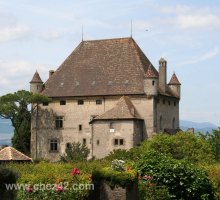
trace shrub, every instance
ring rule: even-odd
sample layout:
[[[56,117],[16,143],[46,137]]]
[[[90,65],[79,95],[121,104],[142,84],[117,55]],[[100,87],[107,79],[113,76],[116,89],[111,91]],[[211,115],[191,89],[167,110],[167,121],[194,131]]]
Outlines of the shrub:
[[[111,161],[116,159],[121,160],[130,160],[131,158],[131,154],[129,150],[121,149],[115,149],[109,153],[110,154],[103,159],[109,160]]]
[[[146,175],[152,177],[151,182],[157,186],[164,186],[169,190],[169,194],[173,197],[169,199],[187,199],[191,200],[198,199],[196,200],[209,199],[214,199],[214,195],[212,185],[208,178],[206,172],[185,161],[179,161],[172,158],[166,155],[153,151],[145,153],[139,161],[136,166],[140,173],[141,178]]]
[[[214,156],[211,145],[204,138],[198,137],[195,135],[191,133],[184,132],[180,132],[175,135],[161,134],[159,134],[155,136],[150,140],[143,142],[141,146],[140,147],[136,149],[136,154],[141,155],[143,151],[144,152],[151,150],[166,154],[178,160],[186,160],[192,163],[214,163],[215,161]]]
[[[90,151],[86,146],[85,144],[82,144],[78,142],[76,143],[74,143],[70,144],[67,148],[66,146],[65,154],[60,157],[60,160],[64,162],[65,162],[76,161],[74,162],[86,160],[90,152]]]
[[[17,192],[13,190],[9,190],[6,188],[6,184],[15,184],[17,179],[18,179],[19,176],[18,173],[11,169],[3,168],[1,166],[0,171],[0,189],[1,199],[13,199],[11,200],[15,199],[15,192]]]

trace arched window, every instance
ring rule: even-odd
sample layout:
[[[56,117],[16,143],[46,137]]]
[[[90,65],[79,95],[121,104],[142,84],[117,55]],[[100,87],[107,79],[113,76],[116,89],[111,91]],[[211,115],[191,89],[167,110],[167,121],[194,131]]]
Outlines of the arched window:
[[[162,130],[162,116],[160,116],[159,127],[160,130]]]
[[[173,118],[172,123],[172,128],[175,129],[175,118]]]

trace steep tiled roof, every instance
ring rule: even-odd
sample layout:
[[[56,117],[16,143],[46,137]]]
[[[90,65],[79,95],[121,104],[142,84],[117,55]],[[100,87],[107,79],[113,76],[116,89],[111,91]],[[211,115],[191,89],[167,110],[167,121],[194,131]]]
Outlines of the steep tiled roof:
[[[122,96],[117,103],[113,108],[107,111],[103,114],[98,116],[94,119],[94,121],[99,120],[116,119],[142,119],[135,108],[131,101],[130,101],[129,97],[126,96]]]
[[[145,77],[150,78],[158,78],[158,72],[154,69],[156,68],[154,68],[150,65],[147,70],[145,74]]]
[[[31,81],[29,82],[32,83],[43,83],[43,82],[40,77],[39,73],[36,71]]]
[[[174,72],[169,83],[169,85],[181,85],[181,84],[178,79],[175,73]]]
[[[44,91],[42,93],[50,97],[81,96],[106,95],[119,95],[140,94],[144,94],[143,79],[149,65],[152,65],[150,62],[132,38],[121,38],[119,39],[96,40],[90,41],[82,41],[77,47],[46,82]],[[157,73],[156,69],[152,66],[153,70]]]
[[[1,150],[0,151],[0,161],[11,161],[9,160],[14,161],[12,160],[17,161],[29,161],[33,160],[29,157],[18,151],[12,147],[6,147]]]

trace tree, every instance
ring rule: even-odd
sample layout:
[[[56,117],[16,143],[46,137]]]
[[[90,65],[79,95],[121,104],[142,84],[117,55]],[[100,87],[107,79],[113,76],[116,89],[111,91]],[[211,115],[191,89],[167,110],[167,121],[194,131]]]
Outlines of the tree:
[[[86,160],[90,152],[90,151],[86,146],[85,144],[82,144],[78,142],[77,143],[73,143],[66,147],[65,154],[60,157],[61,161],[65,162],[76,161],[81,161]]]
[[[28,106],[31,103],[51,101],[48,97],[43,96],[39,94],[34,94],[28,91],[22,90],[16,92],[12,94],[10,93],[0,97],[0,115],[1,117],[6,119],[10,119],[13,127],[14,127],[14,135],[12,139],[12,145],[17,149],[26,154],[30,154],[30,146],[31,124],[31,112]]]

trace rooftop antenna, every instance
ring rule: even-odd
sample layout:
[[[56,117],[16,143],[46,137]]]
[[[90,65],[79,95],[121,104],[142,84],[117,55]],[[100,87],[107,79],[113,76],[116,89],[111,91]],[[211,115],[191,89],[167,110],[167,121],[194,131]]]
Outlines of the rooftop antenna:
[[[83,33],[84,35],[83,28],[83,23],[82,26],[82,42],[83,40],[83,35],[84,37]]]
[[[131,21],[131,25],[130,23],[131,27],[131,39],[132,37],[133,28],[132,25],[132,19]]]

